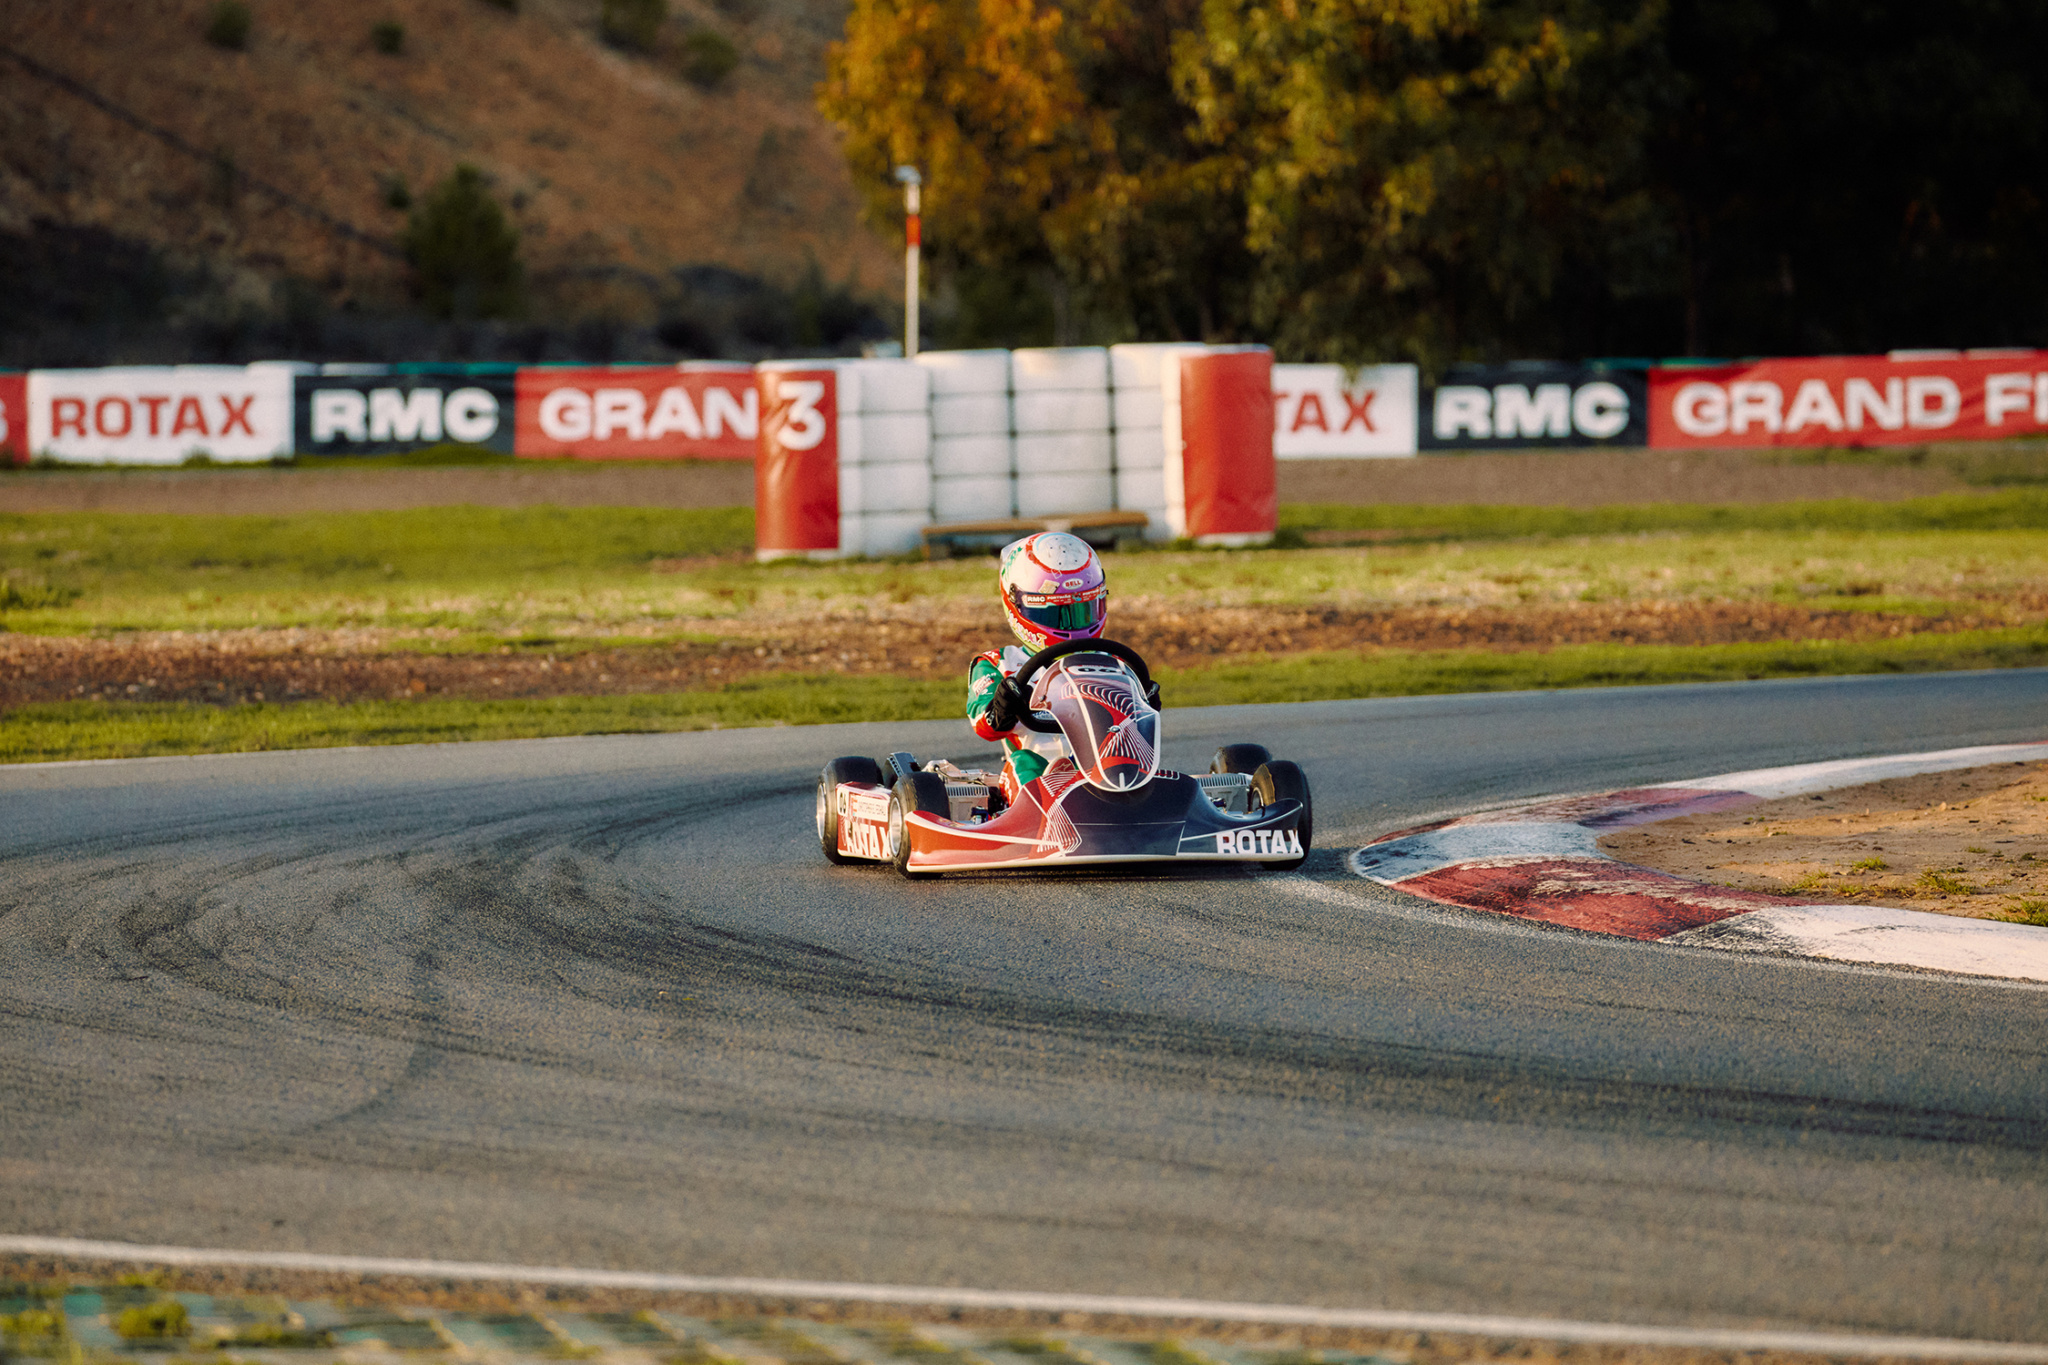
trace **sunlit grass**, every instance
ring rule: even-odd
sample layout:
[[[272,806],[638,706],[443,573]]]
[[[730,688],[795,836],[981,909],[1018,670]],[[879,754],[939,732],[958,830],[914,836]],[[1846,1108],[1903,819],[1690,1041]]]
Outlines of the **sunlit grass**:
[[[886,615],[989,602],[990,561],[753,564],[751,513],[743,509],[466,508],[222,518],[93,514],[0,515],[0,627],[51,633],[301,627],[433,634],[495,648],[505,637],[664,637],[717,629],[720,622]],[[2026,491],[1899,502],[1574,509],[1499,507],[1286,507],[1290,530],[1405,529],[1402,543],[1237,552],[1150,551],[1111,558],[1115,600],[1150,607],[1501,608],[1637,601],[1781,602],[1828,610],[2023,620],[2048,600],[2048,558],[2038,550],[2048,522],[2048,493]]]
[[[965,700],[961,683],[879,676],[781,674],[693,692],[484,701],[436,697],[405,701],[264,703],[219,707],[182,703],[63,702],[20,707],[0,717],[0,761],[24,762],[276,749],[690,730],[738,726],[959,717]],[[1174,709],[1238,703],[1286,702],[1446,693],[2048,665],[2048,626],[1855,643],[1809,642],[1699,646],[1568,646],[1543,652],[1417,651],[1327,652],[1159,672],[1171,729]]]

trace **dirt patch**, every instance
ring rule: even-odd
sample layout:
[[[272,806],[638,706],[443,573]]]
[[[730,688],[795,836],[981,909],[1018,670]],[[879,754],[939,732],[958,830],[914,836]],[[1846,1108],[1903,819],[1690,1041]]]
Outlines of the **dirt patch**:
[[[550,643],[512,642],[481,650],[460,647],[457,632],[305,629],[138,633],[105,638],[0,634],[0,706],[75,699],[238,702],[311,699],[350,700],[428,695],[501,698],[620,694],[714,687],[766,672],[878,673],[919,678],[960,677],[974,653],[1008,640],[990,610],[966,604],[913,603],[862,617],[755,621],[674,620],[641,627],[637,638],[560,636]],[[1575,644],[1701,644],[1793,640],[1864,640],[2007,623],[1966,616],[1941,619],[1808,609],[1785,604],[1659,602],[1481,609],[1401,608],[1361,611],[1264,608],[1167,609],[1138,600],[1118,606],[1114,633],[1162,668],[1189,668],[1237,658],[1382,648],[1528,650]]]
[[[1443,505],[1472,504],[1585,507],[1643,503],[1755,503],[1841,498],[1891,501],[1967,489],[1950,468],[1846,464],[1790,464],[1774,452],[1603,449],[1599,450],[1428,456],[1414,459],[1280,461],[1277,467],[1278,498],[1284,503]]]
[[[99,512],[198,515],[286,515],[309,512],[361,512],[466,505],[508,508],[544,505],[579,507],[627,506],[693,509],[752,505],[755,475],[751,461],[694,461],[652,464],[550,462],[509,466],[314,471],[269,467],[228,470],[107,471],[24,471],[0,476],[0,511],[15,513]]]
[[[1896,778],[1817,795],[1786,798],[1723,813],[1685,817],[1602,836],[1600,848],[1622,861],[1746,890],[1902,907],[1975,918],[2014,918],[2048,924],[2048,761]]]
[[[278,515],[314,511],[368,511],[465,504],[504,507],[541,505],[705,508],[753,505],[755,476],[750,462],[573,465],[552,462],[512,467],[350,470],[22,471],[0,477],[0,510],[19,513],[83,511]],[[1277,467],[1279,499],[1287,503],[1573,506],[1668,502],[1753,503],[1849,497],[1886,501],[1964,490],[1965,485],[1946,468],[1784,464],[1774,455],[1735,451],[1599,450],[1429,457],[1407,460],[1282,461]],[[1345,533],[1345,541],[1370,541],[1371,534]]]

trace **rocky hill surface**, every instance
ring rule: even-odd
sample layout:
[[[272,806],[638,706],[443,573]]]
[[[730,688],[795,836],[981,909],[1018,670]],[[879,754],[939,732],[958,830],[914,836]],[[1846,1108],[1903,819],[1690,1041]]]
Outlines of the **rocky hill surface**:
[[[650,49],[629,51],[604,40],[600,0],[248,0],[249,32],[241,50],[207,40],[216,0],[86,0],[0,7],[0,363],[230,358],[238,351],[343,353],[393,344],[366,321],[409,315],[403,208],[463,163],[477,166],[519,230],[528,284],[525,317],[453,348],[607,360],[647,346],[680,354],[820,343],[818,309],[886,299],[894,286],[895,247],[858,223],[856,194],[833,132],[812,106],[825,48],[843,27],[843,0],[675,0]],[[683,74],[706,45],[738,61],[713,84]],[[410,350],[449,351],[446,335],[420,333]]]

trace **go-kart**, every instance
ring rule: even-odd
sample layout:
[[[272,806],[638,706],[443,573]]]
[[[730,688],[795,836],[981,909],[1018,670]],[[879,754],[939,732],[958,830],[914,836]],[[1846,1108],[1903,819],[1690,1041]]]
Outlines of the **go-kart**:
[[[1112,640],[1066,641],[1037,652],[1013,675],[1018,694],[1029,699],[1018,724],[1034,732],[1064,737],[1066,752],[1029,783],[937,759],[920,764],[911,753],[836,758],[824,766],[817,790],[817,831],[824,856],[833,863],[893,863],[903,875],[1161,861],[1255,863],[1272,871],[1298,868],[1311,848],[1312,808],[1309,786],[1298,765],[1273,758],[1256,743],[1219,748],[1206,775],[1188,776],[1159,767],[1160,712],[1147,697],[1157,697],[1145,661],[1128,646]]]

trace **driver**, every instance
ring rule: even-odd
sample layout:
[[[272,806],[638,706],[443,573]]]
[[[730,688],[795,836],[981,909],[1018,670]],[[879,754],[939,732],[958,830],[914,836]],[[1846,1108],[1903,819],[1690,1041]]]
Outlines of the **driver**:
[[[1079,537],[1063,532],[1039,532],[1009,544],[999,554],[999,580],[1007,622],[1024,647],[1008,646],[978,654],[970,667],[967,714],[979,738],[1004,743],[1007,797],[1014,800],[1017,788],[1039,777],[1051,763],[1069,754],[1063,737],[1018,727],[1029,701],[1012,677],[1035,652],[1064,641],[1100,638],[1106,621],[1107,591],[1103,567],[1095,550]]]

